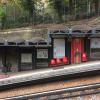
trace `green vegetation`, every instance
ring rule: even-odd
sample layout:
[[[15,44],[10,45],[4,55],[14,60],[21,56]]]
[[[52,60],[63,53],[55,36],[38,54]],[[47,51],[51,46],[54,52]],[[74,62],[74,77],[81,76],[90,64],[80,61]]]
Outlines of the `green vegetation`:
[[[43,0],[0,0],[0,29],[4,29],[18,27],[22,27],[31,25],[51,23],[60,23],[67,22],[69,20],[77,20],[91,17],[100,14],[100,0],[45,0],[43,3]]]
[[[0,23],[1,21],[0,25],[2,29],[5,27],[6,27],[6,17],[7,19],[6,15],[3,10],[1,6],[0,8]]]

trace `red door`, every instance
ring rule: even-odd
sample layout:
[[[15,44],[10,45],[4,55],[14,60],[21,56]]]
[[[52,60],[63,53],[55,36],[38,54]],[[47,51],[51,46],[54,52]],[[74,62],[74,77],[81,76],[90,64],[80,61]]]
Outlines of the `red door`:
[[[83,50],[84,46],[83,48],[84,45],[82,44],[84,43],[82,38],[75,38],[72,40],[71,47],[71,63],[74,64],[81,63],[81,56],[84,51]]]

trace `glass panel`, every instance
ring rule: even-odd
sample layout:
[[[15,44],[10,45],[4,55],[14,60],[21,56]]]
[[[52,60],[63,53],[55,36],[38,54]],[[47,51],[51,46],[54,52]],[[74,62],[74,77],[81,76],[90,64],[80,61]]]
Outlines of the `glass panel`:
[[[100,59],[100,38],[94,38],[92,39],[91,40],[91,58]]]
[[[91,48],[100,48],[100,38],[94,38],[92,39],[91,40]]]
[[[65,39],[54,39],[54,47],[53,54],[54,58],[61,58],[65,57]]]
[[[30,53],[22,53],[21,56],[21,63],[32,63],[32,54]]]

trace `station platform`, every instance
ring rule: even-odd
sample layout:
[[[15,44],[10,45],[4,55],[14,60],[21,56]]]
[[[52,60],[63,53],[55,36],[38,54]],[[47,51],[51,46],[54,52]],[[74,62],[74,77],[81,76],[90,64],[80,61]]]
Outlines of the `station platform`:
[[[9,77],[9,76],[3,73],[0,74],[0,79],[3,79]]]
[[[92,62],[88,62],[75,65],[70,65],[58,67],[50,68],[39,70],[29,71],[16,73],[14,74],[8,74],[8,77],[3,79],[0,79],[0,87],[4,87],[3,86],[5,87],[10,85],[12,86],[16,84],[31,83],[31,82],[36,83],[36,82],[39,83],[40,81],[44,82],[45,80],[48,81],[53,80],[59,78],[76,77],[74,76],[79,77],[82,75],[89,75],[91,72],[91,74],[95,74],[99,73],[100,75],[100,61],[94,61]]]

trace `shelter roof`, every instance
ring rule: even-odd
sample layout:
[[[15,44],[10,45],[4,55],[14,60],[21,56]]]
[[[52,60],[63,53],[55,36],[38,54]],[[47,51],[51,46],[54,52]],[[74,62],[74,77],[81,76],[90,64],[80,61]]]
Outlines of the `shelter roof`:
[[[85,24],[81,24],[83,25],[75,25],[70,28],[73,30],[91,30],[93,28]]]

